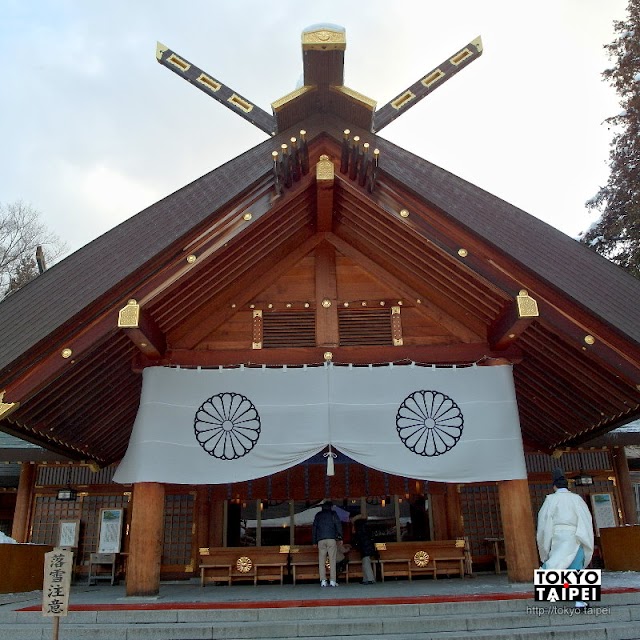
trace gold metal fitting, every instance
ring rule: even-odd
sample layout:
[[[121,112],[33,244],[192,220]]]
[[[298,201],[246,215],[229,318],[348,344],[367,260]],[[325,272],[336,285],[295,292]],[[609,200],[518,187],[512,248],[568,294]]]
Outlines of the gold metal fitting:
[[[589,334],[584,337],[584,342],[589,345],[593,345],[596,341],[595,337]]]
[[[462,248],[460,248],[457,253],[458,253],[459,256],[464,258],[468,256],[468,252],[466,249]]]
[[[332,303],[330,299],[326,298],[322,300],[322,307],[326,308],[330,308],[332,305]]]
[[[537,301],[533,298],[529,296],[527,291],[523,289],[516,298],[518,313],[519,318],[538,317],[539,315],[539,311]]]
[[[120,328],[137,328],[139,325],[140,311],[140,307],[135,299],[129,299],[126,305],[119,312],[117,326]]]
[[[243,220],[248,221],[249,221],[252,219],[252,215],[250,212],[246,212],[243,216]]]
[[[406,209],[402,209],[401,211],[400,209],[399,215],[404,218],[408,218],[409,216],[410,215],[408,210]]]
[[[73,353],[72,349],[68,348],[64,348],[61,352],[61,356],[66,359],[70,358],[71,357]]]
[[[194,264],[197,260],[197,256],[193,254],[190,254],[186,259],[187,263],[192,264]]]
[[[331,361],[333,357],[333,356],[332,352],[328,351],[326,352],[325,352],[323,356],[325,361]]]

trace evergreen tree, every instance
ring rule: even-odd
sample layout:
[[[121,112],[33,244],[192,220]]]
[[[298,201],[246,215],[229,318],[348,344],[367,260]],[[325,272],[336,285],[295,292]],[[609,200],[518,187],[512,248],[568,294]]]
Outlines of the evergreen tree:
[[[614,87],[620,98],[622,112],[605,120],[615,132],[610,149],[610,174],[607,182],[587,204],[587,208],[601,211],[601,217],[591,228],[582,235],[581,241],[634,275],[640,278],[640,26],[640,0],[629,0],[626,20],[614,22],[615,31],[618,35],[613,42],[605,46],[615,66],[603,72],[603,78]]]

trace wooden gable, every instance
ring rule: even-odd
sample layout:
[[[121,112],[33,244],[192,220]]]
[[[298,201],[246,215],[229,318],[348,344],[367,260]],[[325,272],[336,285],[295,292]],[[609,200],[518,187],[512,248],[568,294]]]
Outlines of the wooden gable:
[[[263,112],[263,131],[279,131],[270,139],[141,212],[60,263],[0,303],[0,429],[80,460],[94,460],[103,465],[118,461],[125,452],[139,401],[142,368],[157,365],[195,367],[321,363],[330,357],[334,362],[359,364],[408,361],[446,365],[480,363],[494,358],[513,363],[523,439],[529,448],[547,451],[584,442],[640,415],[640,283],[587,248],[518,209],[375,134],[389,120],[387,108],[402,111],[404,103],[386,105],[369,129],[347,109],[334,107],[332,86],[323,86],[319,103],[310,98],[314,90],[297,93],[274,118]],[[281,169],[291,161],[295,136],[306,143],[305,169],[284,175]],[[356,100],[360,110],[368,104],[342,86],[340,101]],[[481,53],[480,44],[469,49],[469,61]],[[431,85],[422,83],[417,99],[426,96]],[[376,119],[370,108],[367,123]]]

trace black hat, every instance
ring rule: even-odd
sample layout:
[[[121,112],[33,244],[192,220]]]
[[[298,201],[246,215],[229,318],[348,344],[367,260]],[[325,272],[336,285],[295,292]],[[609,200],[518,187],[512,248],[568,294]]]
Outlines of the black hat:
[[[332,500],[326,499],[322,502],[322,509],[326,510],[330,510],[333,506],[333,502],[331,501]]]
[[[552,482],[553,486],[560,488],[568,488],[568,482],[565,476],[563,471],[559,468],[555,468],[553,471],[553,478]]]

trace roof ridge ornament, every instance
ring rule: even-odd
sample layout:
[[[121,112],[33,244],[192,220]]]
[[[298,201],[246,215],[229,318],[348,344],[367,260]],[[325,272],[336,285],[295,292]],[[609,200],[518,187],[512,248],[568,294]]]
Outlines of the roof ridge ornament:
[[[186,80],[263,131],[272,136],[303,121],[317,110],[319,105],[328,105],[331,112],[341,117],[347,114],[351,125],[376,133],[386,126],[482,54],[483,48],[481,37],[477,37],[399,94],[387,104],[376,111],[376,101],[344,85],[344,52],[346,48],[346,31],[342,26],[330,24],[316,24],[304,29],[301,36],[303,59],[303,85],[271,103],[272,114],[268,113],[237,92],[203,71],[162,43],[157,42],[156,55],[158,62]]]

